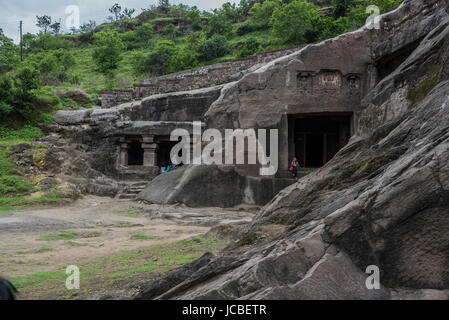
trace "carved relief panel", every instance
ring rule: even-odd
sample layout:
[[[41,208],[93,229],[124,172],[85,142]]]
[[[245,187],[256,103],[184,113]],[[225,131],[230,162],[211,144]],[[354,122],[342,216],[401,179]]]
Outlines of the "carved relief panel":
[[[342,85],[342,75],[340,71],[331,70],[327,70],[325,71],[321,71],[319,77],[319,87],[322,89],[328,91],[326,90],[333,91],[340,90]]]
[[[297,74],[297,88],[301,91],[312,91],[313,87],[313,77],[311,72],[301,72]]]
[[[350,94],[352,95],[359,94],[361,89],[361,79],[359,75],[355,74],[350,74],[346,76],[347,85],[349,93]]]

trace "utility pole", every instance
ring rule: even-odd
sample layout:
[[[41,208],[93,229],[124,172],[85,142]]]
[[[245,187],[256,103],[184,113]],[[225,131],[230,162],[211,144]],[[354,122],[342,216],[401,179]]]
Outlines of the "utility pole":
[[[23,60],[23,34],[22,25],[22,21],[20,21],[20,59],[22,63]]]

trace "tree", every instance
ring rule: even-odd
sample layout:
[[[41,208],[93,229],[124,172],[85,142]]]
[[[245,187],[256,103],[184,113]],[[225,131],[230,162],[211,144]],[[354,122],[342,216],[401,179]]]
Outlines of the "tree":
[[[52,19],[51,17],[47,15],[42,15],[44,16],[36,16],[37,20],[36,26],[40,29],[41,33],[47,34],[49,28],[52,23]]]
[[[206,60],[210,60],[221,57],[228,53],[229,52],[228,43],[225,37],[221,35],[214,35],[213,37],[205,41],[202,45],[200,49],[201,56]]]
[[[124,12],[120,14],[120,19],[131,19],[135,11],[135,9],[130,9],[126,8],[122,11]]]
[[[221,10],[220,10],[226,18],[228,20],[233,22],[234,23],[238,22],[239,18],[240,18],[238,9],[235,3],[232,4],[228,2],[227,2],[223,4]]]
[[[10,71],[14,69],[14,68],[19,62],[18,48],[14,45],[13,41],[5,36],[1,30],[0,33],[0,75]]]
[[[89,20],[89,22],[85,23],[80,26],[80,29],[81,33],[90,33],[94,31],[97,25],[97,23],[93,20]]]
[[[249,12],[251,16],[251,20],[261,25],[263,29],[268,29],[269,27],[270,20],[274,11],[279,8],[283,5],[281,0],[267,0],[262,3],[256,2]]]
[[[56,35],[58,35],[60,33],[61,27],[61,20],[59,21],[54,23],[50,25],[50,29],[51,29],[53,34]]]
[[[109,12],[113,14],[114,15],[107,18],[112,21],[118,21],[120,19],[120,15],[122,8],[118,3],[115,3],[110,9],[109,7]]]
[[[165,35],[173,39],[175,37],[177,30],[176,26],[174,24],[171,24],[167,25],[164,31],[164,35]]]
[[[353,4],[354,0],[333,0],[334,11],[334,15],[337,17],[345,16],[348,10]]]
[[[150,40],[152,38],[153,34],[153,28],[152,24],[148,23],[143,23],[143,24],[135,29],[136,34],[138,38],[141,42],[146,42]]]
[[[273,36],[283,43],[298,44],[305,43],[307,34],[315,31],[314,26],[315,21],[319,20],[320,16],[318,13],[318,6],[303,0],[295,0],[284,6],[279,8],[274,11],[271,20]]]
[[[158,5],[158,9],[164,13],[166,14],[169,13],[171,6],[169,0],[159,0]]]
[[[93,59],[97,64],[98,70],[106,76],[112,78],[116,69],[118,68],[118,63],[122,60],[121,54],[124,48],[124,45],[121,39],[119,34],[115,31],[103,31],[95,34],[94,38],[97,46],[96,47],[93,54]]]
[[[59,68],[65,71],[69,70],[71,68],[76,65],[76,60],[72,52],[69,51],[64,49],[59,49],[55,51],[54,50],[53,54],[56,58],[58,63]]]
[[[199,9],[195,6],[193,6],[193,7],[185,13],[187,19],[191,22],[192,28],[198,30],[200,27],[202,23],[201,14]]]
[[[246,40],[241,50],[237,53],[237,57],[240,58],[244,58],[253,54],[257,53],[260,49],[260,44],[257,40],[253,38],[250,38]]]
[[[227,20],[225,15],[216,11],[214,14],[209,17],[207,32],[208,37],[211,37],[216,34],[222,35],[226,36],[230,34],[232,30],[232,26],[231,21]]]
[[[14,111],[14,107],[12,106],[13,100],[13,90],[12,81],[8,78],[4,77],[0,77],[0,120],[6,120],[9,115]]]
[[[39,85],[39,74],[37,70],[30,66],[25,65],[18,69],[14,78],[15,95],[14,93],[14,111],[25,117],[33,108],[33,101],[35,97],[34,89],[38,89]]]

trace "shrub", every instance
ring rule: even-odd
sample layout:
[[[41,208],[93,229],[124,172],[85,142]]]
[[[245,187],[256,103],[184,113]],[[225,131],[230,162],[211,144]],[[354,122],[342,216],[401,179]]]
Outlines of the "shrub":
[[[221,57],[227,54],[229,51],[228,43],[225,37],[220,35],[216,35],[211,38],[205,41],[201,47],[200,50],[201,56],[206,60],[210,60]]]
[[[49,94],[44,93],[40,93],[35,96],[35,98],[34,102],[36,106],[46,109],[52,109],[60,104],[60,99],[56,96]]]
[[[295,0],[284,6],[279,8],[274,11],[271,20],[273,36],[283,43],[300,44],[306,42],[306,34],[314,31],[314,22],[320,19],[317,6],[311,3],[304,1]]]
[[[40,113],[36,118],[35,122],[38,124],[45,126],[49,126],[50,125],[55,124],[55,122],[53,116],[50,114],[44,113]]]
[[[93,58],[97,64],[98,70],[106,76],[111,78],[118,67],[118,63],[122,60],[121,54],[124,46],[119,34],[115,31],[104,31],[97,33],[94,37],[97,45],[95,49],[93,54]]]
[[[257,53],[260,49],[260,44],[258,41],[253,38],[249,38],[245,43],[242,49],[237,53],[237,57],[239,58],[243,58],[251,55]]]
[[[41,138],[44,136],[41,130],[38,128],[31,126],[25,126],[20,129],[16,130],[8,128],[2,127],[0,127],[0,141],[29,141],[35,138]]]
[[[229,36],[232,31],[232,25],[230,21],[228,20],[224,14],[217,13],[215,14],[214,14],[209,17],[208,26],[206,31],[208,37],[212,37],[214,35],[218,35]]]
[[[15,176],[1,176],[0,179],[0,194],[3,195],[11,193],[25,192],[30,190],[31,187],[28,181],[27,181],[21,177]]]
[[[19,61],[18,48],[14,44],[12,40],[4,36],[0,28],[0,73],[5,73],[10,71],[14,69],[18,65]]]

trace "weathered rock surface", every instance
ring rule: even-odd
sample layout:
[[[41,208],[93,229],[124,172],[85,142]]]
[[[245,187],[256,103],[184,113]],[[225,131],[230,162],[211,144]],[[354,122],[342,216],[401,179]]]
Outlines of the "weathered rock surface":
[[[85,110],[67,111],[62,110],[55,112],[53,116],[55,121],[59,124],[64,125],[70,125],[83,123],[87,121],[90,115],[90,111],[89,110]]]
[[[295,182],[295,179],[277,179],[258,177],[247,177],[241,176],[231,168],[206,165],[194,165],[192,166],[186,166],[157,177],[138,195],[138,199],[158,204],[172,204],[181,203],[191,207],[202,207],[213,206],[226,208],[227,207],[233,207],[243,203],[254,205],[264,205],[268,202],[281,190]]]
[[[448,1],[406,1],[398,10],[382,18],[383,25],[393,28],[406,23],[413,12],[434,9],[434,13],[395,37],[378,42],[375,52],[392,51],[418,35],[419,42],[406,59],[401,62],[368,92],[361,116],[364,125],[359,136],[355,136],[327,165],[283,190],[257,214],[248,230],[218,256],[201,267],[172,273],[154,282],[137,296],[141,299],[400,299],[446,299],[449,286],[449,172],[449,110],[448,51],[449,31],[447,9]],[[249,77],[227,87],[210,111],[215,109],[210,121],[221,121],[225,123],[248,120],[240,106],[244,93],[243,83],[249,81]],[[252,76],[263,89],[278,76],[274,62],[271,66],[258,71]],[[373,265],[379,267],[381,288],[377,290],[369,290],[366,285],[367,275],[364,270]],[[360,35],[356,32],[340,37],[340,42]],[[178,279],[170,286],[165,285],[173,278]],[[272,118],[261,109],[259,115]],[[438,72],[430,72],[433,68],[438,62]],[[246,95],[249,100],[257,95]],[[416,74],[424,77],[417,81]]]

